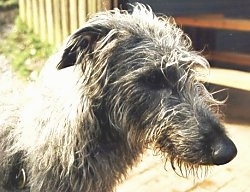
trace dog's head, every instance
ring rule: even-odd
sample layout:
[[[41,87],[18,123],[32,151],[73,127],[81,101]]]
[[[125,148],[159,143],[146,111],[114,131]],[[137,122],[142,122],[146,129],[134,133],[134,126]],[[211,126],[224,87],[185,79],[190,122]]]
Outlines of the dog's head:
[[[235,145],[227,136],[223,126],[219,121],[219,108],[220,102],[216,101],[199,80],[197,68],[208,68],[208,61],[192,49],[192,42],[175,23],[172,18],[162,17],[156,17],[151,10],[138,3],[131,14],[124,11],[115,10],[98,14],[87,22],[85,27],[79,30],[70,37],[58,66],[58,69],[80,65],[82,69],[84,91],[83,96],[91,100],[94,113],[99,123],[100,129],[105,129],[106,134],[114,132],[128,142],[131,148],[140,146],[145,147],[151,146],[155,149],[163,153],[166,158],[170,160],[174,168],[175,162],[180,167],[184,166],[185,169],[193,168],[203,165],[218,165],[227,163],[234,158],[237,152]]]

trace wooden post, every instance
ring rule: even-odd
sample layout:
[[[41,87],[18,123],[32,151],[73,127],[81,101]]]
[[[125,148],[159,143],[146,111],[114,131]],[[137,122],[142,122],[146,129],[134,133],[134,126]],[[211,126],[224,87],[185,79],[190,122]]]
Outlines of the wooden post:
[[[35,34],[39,34],[40,26],[39,13],[39,9],[40,11],[38,4],[39,6],[39,4],[38,0],[32,0],[32,4],[33,20],[33,26],[34,32]]]
[[[33,29],[33,22],[32,7],[32,1],[30,0],[26,0],[26,9],[27,7],[26,11],[27,17],[26,16],[27,20],[26,19],[27,22],[27,26],[28,24],[29,29]]]
[[[96,0],[97,13],[98,12],[103,10],[103,8],[102,4],[103,0]]]
[[[87,7],[86,0],[78,0],[78,15],[79,21],[78,26],[81,27],[84,23],[85,21],[86,23],[87,17]]]
[[[95,13],[97,9],[96,6],[96,0],[87,0],[87,17],[88,17],[94,13]]]
[[[70,20],[69,5],[69,0],[61,0],[61,14],[62,30],[62,37],[63,39],[67,37],[70,33]]]
[[[71,0],[70,3],[69,9],[70,17],[70,32],[73,33],[78,27],[78,12],[77,14],[78,8],[78,1],[76,0]]]
[[[54,20],[53,18],[54,24],[54,36],[55,40],[54,38],[55,45],[60,45],[62,41],[62,37],[61,30],[62,29],[61,25],[61,21],[60,6],[61,1],[59,0],[53,0],[53,7],[52,12],[53,10],[53,14]]]
[[[39,1],[38,7],[39,5],[39,19],[40,29],[39,31],[40,37],[42,41],[46,41],[48,42],[47,36],[48,38],[47,32],[48,34],[47,27],[47,21],[48,21],[46,17],[47,13],[47,10],[45,9],[46,3],[45,5],[45,0],[39,0],[38,3]]]
[[[46,1],[45,6],[46,4],[46,20],[47,22],[45,23],[47,28],[47,40],[50,44],[54,44],[55,43],[54,38],[54,28],[53,11],[53,4],[52,0],[44,0]]]
[[[19,0],[19,13],[20,17],[23,22],[26,22],[26,13],[27,15],[26,8],[26,2],[25,4],[26,0]]]

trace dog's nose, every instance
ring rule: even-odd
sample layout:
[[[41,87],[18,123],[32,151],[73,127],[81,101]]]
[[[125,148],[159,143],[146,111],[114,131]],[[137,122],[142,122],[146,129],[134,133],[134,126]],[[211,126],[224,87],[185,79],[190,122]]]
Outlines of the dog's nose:
[[[218,139],[212,147],[212,161],[214,165],[222,165],[227,163],[231,161],[237,154],[237,149],[234,143],[227,137],[225,137],[221,139]]]

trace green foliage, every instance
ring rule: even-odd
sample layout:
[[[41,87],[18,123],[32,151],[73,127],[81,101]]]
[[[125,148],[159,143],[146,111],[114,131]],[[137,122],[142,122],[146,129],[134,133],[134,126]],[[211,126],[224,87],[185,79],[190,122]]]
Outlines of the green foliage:
[[[20,75],[25,77],[29,76],[32,71],[39,71],[44,62],[52,52],[52,46],[46,43],[40,41],[38,36],[32,33],[24,23],[17,17],[15,24],[15,29],[5,38],[1,44],[0,49],[0,53],[6,55],[10,60],[14,70],[16,70]]]

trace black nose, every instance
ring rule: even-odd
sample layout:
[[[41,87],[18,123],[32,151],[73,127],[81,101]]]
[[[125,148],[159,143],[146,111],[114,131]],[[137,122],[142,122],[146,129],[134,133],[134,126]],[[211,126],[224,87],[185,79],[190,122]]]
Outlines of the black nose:
[[[225,164],[229,162],[235,157],[237,153],[237,149],[235,145],[229,138],[225,136],[226,137],[218,139],[212,147],[212,161],[214,165],[221,165]]]

